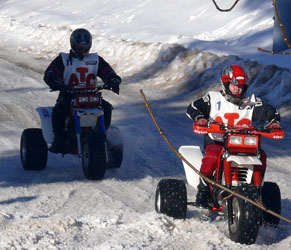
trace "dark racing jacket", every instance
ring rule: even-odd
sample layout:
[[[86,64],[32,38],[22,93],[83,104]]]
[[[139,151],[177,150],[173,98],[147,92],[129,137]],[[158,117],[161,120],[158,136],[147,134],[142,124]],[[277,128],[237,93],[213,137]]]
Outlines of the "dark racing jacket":
[[[94,74],[90,74],[90,80],[87,76],[87,82],[95,80],[97,76],[101,78],[104,83],[109,85],[113,79],[117,80],[121,83],[121,79],[115,72],[112,68],[102,57],[95,54],[94,60],[88,61],[81,62],[83,61],[77,61],[74,57],[71,50],[70,53],[65,55],[69,56],[65,66],[64,53],[61,53],[53,60],[45,71],[44,80],[49,87],[53,90],[57,88],[55,87],[60,84],[65,84],[69,85],[65,82],[67,76],[65,70],[70,66],[71,66],[70,62],[78,62],[78,66],[88,67],[92,71],[92,64],[97,64],[96,68],[93,68],[95,72],[90,72]],[[78,74],[79,73],[84,75],[87,73],[81,72],[76,73],[77,76],[72,80],[74,85],[77,80]],[[92,55],[94,54],[89,54],[88,57]]]
[[[254,96],[253,94],[251,98],[245,98],[234,104],[234,103],[225,96],[223,92],[210,92],[206,95],[199,99],[194,101],[188,106],[186,114],[190,118],[195,122],[202,118],[209,120],[215,120],[221,122],[227,123],[231,125],[242,124],[242,123],[248,125],[253,122],[264,123],[262,124],[267,125],[273,123],[280,123],[280,116],[277,109],[271,105]],[[220,139],[216,140],[213,136],[207,134],[204,138],[204,145],[212,144],[213,143],[222,145],[223,143]]]

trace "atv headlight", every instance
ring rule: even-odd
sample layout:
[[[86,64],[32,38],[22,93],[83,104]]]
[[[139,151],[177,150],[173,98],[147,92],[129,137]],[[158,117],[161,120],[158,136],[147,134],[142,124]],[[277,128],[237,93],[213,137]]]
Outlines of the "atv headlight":
[[[100,98],[97,96],[91,96],[90,98],[90,102],[99,102]]]
[[[239,145],[242,144],[242,137],[240,136],[230,136],[229,139],[229,144],[235,145]]]
[[[79,99],[79,103],[89,102],[88,101],[88,97],[86,96],[83,96],[79,97],[78,101]]]
[[[257,137],[245,137],[244,140],[244,144],[247,145],[257,145]]]

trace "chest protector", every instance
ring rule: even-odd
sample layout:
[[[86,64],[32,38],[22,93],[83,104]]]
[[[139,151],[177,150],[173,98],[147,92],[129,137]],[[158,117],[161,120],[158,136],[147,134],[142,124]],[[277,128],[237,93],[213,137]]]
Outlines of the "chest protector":
[[[91,87],[96,86],[96,79],[98,71],[99,62],[99,58],[97,54],[95,53],[90,54],[85,58],[81,61],[78,59],[74,57],[70,58],[68,53],[63,53],[59,54],[61,55],[63,61],[64,67],[64,71],[63,75],[65,83],[65,85],[69,85],[71,87],[78,86]]]
[[[212,120],[230,125],[238,125],[236,126],[250,125],[251,123],[253,112],[254,107],[253,106],[249,106],[242,109],[239,106],[227,101],[220,92],[214,92],[210,91],[209,93],[210,99],[210,106],[211,104],[210,113],[210,120]],[[223,141],[223,135],[221,134],[209,134],[210,138],[217,141]],[[254,95],[251,99],[255,99]]]

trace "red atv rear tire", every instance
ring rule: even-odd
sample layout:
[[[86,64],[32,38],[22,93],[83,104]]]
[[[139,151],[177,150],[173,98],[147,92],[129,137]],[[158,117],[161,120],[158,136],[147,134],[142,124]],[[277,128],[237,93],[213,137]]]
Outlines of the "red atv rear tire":
[[[281,197],[280,190],[279,186],[275,183],[271,182],[264,182],[264,184],[262,188],[262,201],[264,206],[278,214],[281,214]],[[263,221],[265,225],[274,226],[272,227],[277,227],[280,221],[280,219],[266,212],[263,212]]]
[[[187,194],[186,187],[184,181],[176,179],[164,179],[159,182],[156,191],[155,204],[155,208],[156,212],[160,213],[165,214],[176,219],[185,219],[187,211]]]

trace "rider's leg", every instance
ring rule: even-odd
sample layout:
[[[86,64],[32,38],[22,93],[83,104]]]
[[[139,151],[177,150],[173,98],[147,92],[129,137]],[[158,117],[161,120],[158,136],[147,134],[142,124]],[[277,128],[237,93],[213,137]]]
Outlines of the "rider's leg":
[[[267,164],[267,156],[265,152],[263,152],[265,151],[261,149],[260,153],[260,157],[262,164],[262,177],[263,179],[266,170]]]
[[[103,98],[102,101],[102,109],[103,107],[104,116],[105,126],[106,130],[110,127],[111,121],[112,112],[113,108],[111,104],[105,100]]]
[[[54,135],[54,141],[51,146],[50,151],[54,153],[65,153],[65,134],[64,136],[65,122],[66,118],[69,114],[70,104],[70,100],[71,99],[67,98],[60,97],[57,102],[54,108],[53,107],[52,119],[52,123]]]
[[[198,191],[196,195],[196,205],[200,207],[207,207],[208,205],[208,201],[210,196],[210,192],[209,187],[206,181],[204,180],[200,177],[200,181],[197,187]]]
[[[217,163],[219,159],[218,159],[223,147],[222,145],[214,144],[208,144],[205,148],[205,155],[203,159],[202,158],[201,173],[202,173],[209,178],[210,178],[217,167]],[[203,207],[207,207],[210,194],[210,192],[208,184],[201,178],[200,177],[200,182],[198,186],[197,187],[198,191],[196,197],[196,205]]]

